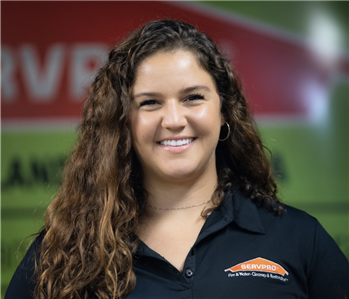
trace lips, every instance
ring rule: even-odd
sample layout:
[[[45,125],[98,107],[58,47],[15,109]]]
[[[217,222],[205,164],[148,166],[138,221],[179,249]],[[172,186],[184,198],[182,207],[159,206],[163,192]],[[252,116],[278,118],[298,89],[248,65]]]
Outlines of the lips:
[[[161,145],[174,147],[178,147],[189,144],[189,143],[193,142],[196,138],[185,138],[181,139],[177,139],[175,140],[173,139],[163,140],[159,142],[157,142]]]

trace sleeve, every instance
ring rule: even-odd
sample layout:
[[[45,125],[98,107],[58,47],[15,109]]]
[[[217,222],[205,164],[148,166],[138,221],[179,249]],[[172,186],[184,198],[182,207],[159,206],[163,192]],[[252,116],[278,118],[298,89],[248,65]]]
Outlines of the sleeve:
[[[309,299],[342,299],[349,298],[349,264],[347,259],[331,237],[317,221],[315,232],[314,240],[313,255],[311,261],[311,269],[308,277],[309,295]]]
[[[40,245],[44,236],[42,232],[34,241],[31,245],[27,252],[25,256],[17,268],[12,278],[5,294],[4,299],[33,299],[33,295],[36,282],[36,278],[34,277],[35,261],[35,254],[37,254],[37,249]]]

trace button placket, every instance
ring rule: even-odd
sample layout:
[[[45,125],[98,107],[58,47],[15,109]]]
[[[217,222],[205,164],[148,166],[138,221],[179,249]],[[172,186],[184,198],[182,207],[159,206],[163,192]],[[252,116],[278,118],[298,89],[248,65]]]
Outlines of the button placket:
[[[185,275],[187,278],[191,278],[193,275],[193,271],[190,269],[186,269],[185,274]]]
[[[192,248],[190,253],[188,254],[187,259],[185,263],[183,271],[183,275],[189,284],[192,284],[193,282],[195,270],[195,257],[196,259],[195,252],[195,248]]]

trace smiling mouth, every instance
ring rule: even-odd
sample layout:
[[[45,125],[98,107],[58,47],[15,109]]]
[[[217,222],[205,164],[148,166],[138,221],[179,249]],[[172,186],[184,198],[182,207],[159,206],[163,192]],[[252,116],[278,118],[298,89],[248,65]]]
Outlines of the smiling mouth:
[[[161,145],[167,146],[178,147],[185,145],[186,145],[193,142],[196,138],[184,138],[186,139],[172,140],[165,140],[158,142]]]

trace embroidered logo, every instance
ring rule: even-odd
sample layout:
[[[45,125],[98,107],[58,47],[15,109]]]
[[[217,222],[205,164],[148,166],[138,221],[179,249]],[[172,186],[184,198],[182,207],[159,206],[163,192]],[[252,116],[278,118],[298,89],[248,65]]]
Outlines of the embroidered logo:
[[[288,281],[288,278],[283,277],[289,274],[283,267],[276,263],[266,259],[259,257],[254,259],[246,261],[247,262],[240,263],[230,268],[223,270],[226,272],[230,272],[228,277],[249,276],[277,279],[284,282]]]

